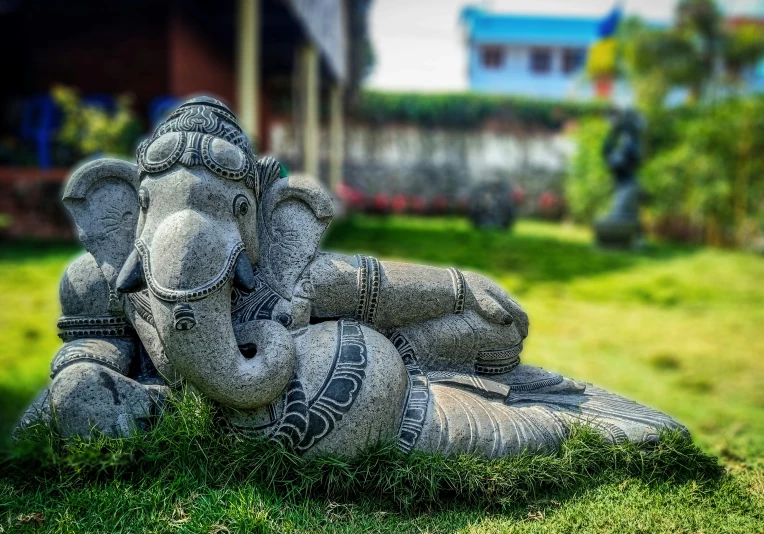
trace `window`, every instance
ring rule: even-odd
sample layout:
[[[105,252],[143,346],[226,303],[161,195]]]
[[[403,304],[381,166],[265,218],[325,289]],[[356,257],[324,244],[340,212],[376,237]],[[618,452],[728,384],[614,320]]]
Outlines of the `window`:
[[[533,73],[541,74],[550,72],[551,68],[551,50],[546,48],[536,48],[531,50],[530,57],[530,68]]]
[[[494,46],[485,46],[487,47],[482,47],[481,52],[482,65],[488,69],[496,69],[502,67],[504,60],[504,52],[502,48]]]
[[[584,48],[567,48],[563,50],[563,72],[566,74],[570,74],[575,73],[583,67],[585,62],[586,52]]]

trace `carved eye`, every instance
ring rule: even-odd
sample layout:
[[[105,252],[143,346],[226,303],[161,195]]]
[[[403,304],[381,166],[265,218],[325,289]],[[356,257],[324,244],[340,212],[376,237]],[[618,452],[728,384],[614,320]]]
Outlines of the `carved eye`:
[[[243,151],[238,147],[222,139],[210,135],[206,135],[202,147],[202,159],[205,166],[220,177],[231,180],[240,180],[249,173],[250,168],[250,164]]]
[[[233,204],[233,212],[236,217],[244,216],[248,213],[249,209],[249,202],[244,194],[240,194],[235,197]]]
[[[234,171],[241,169],[244,164],[244,157],[242,151],[238,148],[230,143],[221,139],[213,138],[209,145],[210,155],[215,162],[226,169]]]
[[[143,154],[142,165],[145,170],[150,173],[155,173],[162,172],[168,169],[177,162],[186,145],[186,137],[185,133],[172,132],[164,135],[150,143]]]
[[[140,188],[138,193],[138,197],[139,203],[141,207],[144,211],[148,208],[149,204],[149,194],[148,189],[144,188]]]

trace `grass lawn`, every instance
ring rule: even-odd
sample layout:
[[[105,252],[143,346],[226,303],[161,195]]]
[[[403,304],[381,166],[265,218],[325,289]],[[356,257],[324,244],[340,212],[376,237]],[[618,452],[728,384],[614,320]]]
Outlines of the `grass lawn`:
[[[0,531],[115,531],[182,532],[359,530],[412,531],[547,532],[764,532],[764,258],[739,252],[654,245],[639,254],[597,251],[591,247],[591,235],[586,229],[523,221],[511,232],[477,232],[462,219],[431,219],[355,217],[335,223],[322,248],[476,270],[497,279],[528,310],[532,329],[523,356],[524,360],[604,387],[664,411],[688,426],[701,450],[718,456],[729,474],[720,479],[655,473],[648,476],[627,466],[653,457],[615,451],[595,462],[614,466],[580,473],[574,485],[551,477],[545,484],[488,505],[454,489],[445,501],[405,509],[343,492],[288,499],[276,484],[248,479],[236,484],[203,474],[178,460],[151,480],[140,482],[120,474],[118,466],[87,477],[72,466],[63,472],[36,471],[25,481],[0,476]],[[49,361],[60,343],[55,334],[57,281],[67,262],[79,252],[75,246],[4,246],[0,246],[0,398],[0,435],[6,436],[23,406],[46,383]],[[512,469],[526,474],[522,465],[479,464],[468,469]],[[576,455],[595,446],[585,441],[570,444]],[[688,451],[674,453],[674,468]]]

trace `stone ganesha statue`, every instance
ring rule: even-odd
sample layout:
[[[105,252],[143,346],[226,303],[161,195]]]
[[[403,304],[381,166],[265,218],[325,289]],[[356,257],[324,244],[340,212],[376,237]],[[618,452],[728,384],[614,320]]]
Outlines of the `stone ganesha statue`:
[[[20,428],[42,420],[55,426],[62,435],[88,435],[94,429],[115,436],[143,428],[169,390],[184,381],[225,408],[231,423],[246,433],[264,434],[307,454],[355,454],[375,442],[396,440],[402,450],[479,454],[488,458],[556,447],[573,423],[591,424],[611,440],[654,441],[660,429],[679,427],[671,418],[620,397],[519,362],[528,327],[528,316],[496,283],[474,273],[320,252],[316,248],[333,215],[331,199],[313,179],[287,175],[271,157],[258,160],[231,111],[215,99],[200,97],[182,104],[137,150],[137,165],[113,159],[93,160],[77,169],[66,184],[63,201],[74,219],[87,252],[69,266],[61,282],[60,296],[63,313],[59,326],[64,344],[52,361],[52,382],[22,417]]]

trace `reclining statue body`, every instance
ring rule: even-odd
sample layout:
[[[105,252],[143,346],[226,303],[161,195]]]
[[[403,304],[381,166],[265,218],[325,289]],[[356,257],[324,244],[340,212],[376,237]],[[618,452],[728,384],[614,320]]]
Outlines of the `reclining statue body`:
[[[23,415],[20,428],[41,420],[55,426],[62,435],[89,435],[92,429],[119,436],[145,426],[168,390],[184,381],[225,408],[231,423],[245,433],[264,434],[306,454],[354,454],[375,443],[394,440],[402,450],[477,454],[488,457],[553,449],[575,423],[592,425],[612,440],[653,441],[661,429],[680,427],[673,419],[629,400],[519,362],[523,342],[528,333],[528,316],[497,284],[475,273],[319,252],[318,243],[332,216],[332,200],[313,179],[287,175],[273,158],[258,159],[229,109],[215,99],[201,97],[181,105],[137,150],[137,165],[113,159],[91,160],[72,173],[63,196],[88,252],[73,262],[62,279],[60,334],[65,343],[52,361],[52,383]]]

